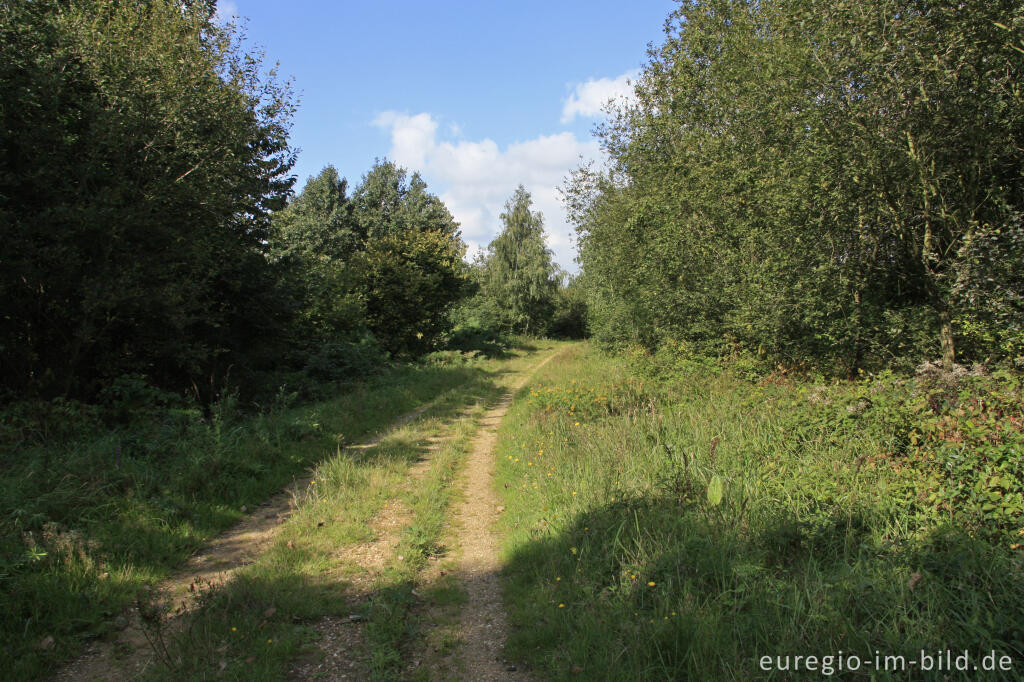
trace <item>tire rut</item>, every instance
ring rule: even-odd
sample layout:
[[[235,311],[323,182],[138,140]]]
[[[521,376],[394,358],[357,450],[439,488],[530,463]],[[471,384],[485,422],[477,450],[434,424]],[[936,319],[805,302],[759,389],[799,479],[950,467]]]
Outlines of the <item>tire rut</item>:
[[[225,583],[238,570],[253,563],[271,546],[277,530],[297,508],[299,498],[315,479],[311,472],[295,480],[285,489],[260,506],[255,512],[212,540],[197,552],[180,568],[151,591],[153,604],[164,613],[167,622],[163,625],[165,638],[182,626],[183,616],[193,608],[200,594],[207,589]],[[148,641],[137,607],[133,607],[122,616],[127,625],[111,640],[95,643],[83,654],[56,673],[52,679],[58,681],[86,681],[99,680],[118,682],[137,679],[157,659]],[[398,418],[371,439],[344,448],[362,453],[378,445],[390,434],[414,421],[456,389],[452,389]]]
[[[543,366],[557,356],[555,352],[536,365],[501,398],[485,415],[474,439],[464,473],[465,498],[455,516],[457,535],[462,554],[457,569],[468,597],[462,613],[461,624],[462,656],[465,669],[465,679],[483,682],[495,680],[524,680],[528,677],[500,656],[507,634],[507,622],[501,597],[499,539],[495,526],[500,513],[500,500],[494,488],[496,464],[494,453],[498,429],[515,396]]]

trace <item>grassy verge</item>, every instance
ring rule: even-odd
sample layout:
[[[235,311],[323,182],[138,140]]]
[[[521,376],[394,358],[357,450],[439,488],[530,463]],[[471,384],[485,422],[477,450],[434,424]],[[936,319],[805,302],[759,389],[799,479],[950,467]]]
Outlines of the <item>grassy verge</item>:
[[[427,564],[447,560],[454,547],[447,545],[449,509],[456,492],[452,487],[486,405],[498,397],[510,379],[537,360],[534,354],[518,353],[506,360],[481,363],[487,383],[467,382],[443,397],[416,421],[389,434],[378,446],[356,455],[348,451],[329,457],[317,468],[311,489],[300,501],[295,514],[281,527],[271,548],[254,563],[238,571],[229,583],[211,588],[199,608],[187,616],[187,625],[170,639],[165,664],[148,672],[151,679],[283,679],[297,658],[317,658],[315,623],[326,616],[357,617],[348,627],[360,629],[359,648],[337,652],[355,662],[362,678],[384,680],[425,673],[409,668],[410,654],[426,627],[423,617],[432,604],[453,598],[443,585],[425,584],[422,579]],[[360,564],[362,552],[352,550],[378,541],[385,531],[374,524],[386,509],[392,512],[394,543],[378,547],[380,561],[371,568]],[[425,457],[430,459],[422,471],[412,473]]]
[[[229,526],[293,478],[337,450],[339,445],[365,438],[404,413],[452,388],[465,400],[490,386],[501,362],[485,361],[457,364],[447,363],[401,367],[349,388],[333,399],[293,408],[286,393],[256,416],[239,416],[230,398],[221,402],[207,420],[194,410],[159,410],[132,420],[130,426],[109,430],[78,407],[55,405],[68,413],[50,433],[37,433],[23,443],[12,437],[5,442],[0,491],[0,663],[16,679],[40,678],[77,653],[85,640],[105,635],[141,586],[155,583],[210,537]],[[6,415],[4,436],[18,433],[18,415]],[[366,533],[353,521],[331,533]],[[336,476],[358,475],[338,470]]]
[[[726,367],[694,361],[610,358],[582,346],[552,362],[513,406],[499,436],[499,484],[506,494],[507,601],[514,627],[509,656],[531,662],[542,679],[815,679],[829,672],[840,679],[932,679],[935,673],[921,672],[921,651],[970,652],[969,671],[944,670],[940,679],[1018,679],[1024,664],[1024,566],[1020,552],[1019,453],[1024,452],[1019,379],[1004,377],[963,384],[958,392],[920,380],[904,381],[888,375],[850,384],[815,385],[779,375],[752,380]],[[916,661],[900,671],[875,669],[875,653]],[[991,652],[1012,658],[1012,671],[983,671],[983,657]],[[817,656],[795,672],[792,656]],[[866,663],[852,672],[851,655]]]

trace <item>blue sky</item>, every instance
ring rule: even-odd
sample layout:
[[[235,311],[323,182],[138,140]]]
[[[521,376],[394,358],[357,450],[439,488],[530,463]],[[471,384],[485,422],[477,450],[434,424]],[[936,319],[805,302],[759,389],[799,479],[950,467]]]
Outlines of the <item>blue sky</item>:
[[[475,249],[486,245],[500,229],[498,213],[519,182],[525,185],[544,214],[550,245],[562,267],[575,272],[573,238],[558,199],[557,188],[582,157],[595,159],[600,153],[590,131],[600,118],[599,105],[609,97],[628,92],[627,80],[645,63],[647,43],[660,43],[663,22],[676,5],[672,0],[470,2],[336,2],[248,0],[220,0],[220,13],[245,17],[249,40],[264,49],[268,63],[279,62],[281,76],[292,78],[300,100],[291,142],[301,150],[296,168],[299,190],[306,179],[331,163],[354,185],[378,157],[387,157],[421,174],[431,190],[442,198],[462,225],[464,239]]]

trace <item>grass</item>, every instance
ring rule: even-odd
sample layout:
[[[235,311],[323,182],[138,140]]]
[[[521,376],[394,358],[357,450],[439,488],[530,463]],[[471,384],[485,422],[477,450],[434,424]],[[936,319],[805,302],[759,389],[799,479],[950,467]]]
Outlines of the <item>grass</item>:
[[[1010,498],[1019,480],[991,482],[997,471],[1010,478],[997,453],[1024,452],[1019,389],[1011,379],[940,401],[919,382],[900,382],[889,375],[861,382],[821,385],[777,374],[752,380],[724,366],[687,359],[608,357],[583,344],[549,364],[514,404],[499,434],[499,489],[505,493],[506,598],[514,630],[507,655],[530,664],[541,679],[818,679],[826,656],[840,679],[934,679],[919,671],[838,670],[837,656],[901,655],[917,662],[922,650],[969,651],[973,666],[991,651],[1013,658],[1013,671],[952,671],[939,679],[1018,679],[1024,660],[1024,571],[1018,536],[1022,517],[1009,500],[993,515],[964,492],[965,480],[988,497]],[[817,656],[817,671],[762,669],[762,656]],[[988,422],[988,432],[971,434],[965,422],[980,403],[988,406],[971,420],[975,429]],[[952,464],[975,456],[973,465]]]
[[[208,420],[192,409],[162,409],[141,415],[126,426],[109,430],[84,407],[55,404],[47,432],[28,432],[18,414],[4,414],[4,471],[0,480],[0,663],[15,679],[36,679],[52,673],[61,663],[76,655],[86,641],[109,634],[115,620],[143,586],[155,584],[201,545],[307,469],[325,461],[345,443],[357,442],[424,402],[453,389],[435,410],[436,415],[452,414],[491,389],[507,363],[492,359],[455,363],[450,357],[446,362],[398,368],[348,388],[333,399],[295,407],[286,393],[254,416],[240,415],[230,397],[219,403]],[[322,534],[324,542],[345,543],[367,537],[366,523],[399,475],[416,445],[392,443],[390,454],[379,456],[379,469],[365,469],[334,457],[319,472],[333,489],[367,491],[341,521]],[[313,573],[319,559],[311,547],[255,580],[251,589],[264,580],[271,594],[298,595],[293,613],[305,614],[300,604],[310,599],[334,600],[331,591],[286,572],[301,563],[303,576]],[[303,638],[295,633],[274,639],[275,650],[297,650]],[[299,519],[315,517],[317,506],[310,499]],[[258,609],[247,615],[246,622],[262,622]]]
[[[169,643],[166,664],[149,670],[149,679],[283,679],[296,660],[318,661],[316,622],[325,617],[357,618],[350,626],[358,630],[359,647],[345,651],[364,679],[387,680],[426,675],[426,671],[410,669],[409,661],[425,657],[418,643],[431,626],[436,608],[461,603],[461,590],[447,578],[437,580],[424,576],[428,564],[449,565],[455,552],[449,510],[459,493],[454,485],[486,406],[496,400],[520,371],[536,362],[536,354],[520,352],[505,360],[481,363],[487,383],[467,383],[444,395],[416,421],[389,434],[376,446],[357,455],[343,451],[321,462],[308,493],[301,498],[294,514],[281,526],[270,549],[251,564],[237,571],[229,582],[211,589]],[[360,562],[367,546],[377,542],[378,563],[370,568]],[[386,511],[391,515],[392,529],[374,527]],[[546,350],[551,345],[540,341],[534,349]]]

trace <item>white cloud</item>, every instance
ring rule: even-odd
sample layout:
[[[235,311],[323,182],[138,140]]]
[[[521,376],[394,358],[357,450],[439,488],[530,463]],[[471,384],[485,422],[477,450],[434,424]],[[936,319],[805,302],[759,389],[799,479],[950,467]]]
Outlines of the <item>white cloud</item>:
[[[564,102],[561,119],[562,124],[571,122],[576,116],[589,117],[597,117],[602,115],[604,106],[611,100],[631,99],[633,95],[633,83],[637,78],[640,72],[633,70],[613,78],[590,79],[583,83],[576,84],[569,98]]]
[[[391,139],[390,159],[412,170],[418,170],[433,191],[437,193],[461,225],[463,237],[469,245],[471,254],[487,245],[500,230],[500,216],[505,202],[520,183],[532,194],[535,210],[540,210],[544,215],[549,247],[554,251],[556,261],[564,268],[576,271],[573,263],[575,238],[572,229],[567,223],[557,189],[568,174],[584,160],[599,159],[600,150],[596,141],[581,141],[568,131],[511,144],[503,149],[491,139],[475,141],[438,139],[438,121],[426,113],[411,115],[385,111],[373,123],[388,132]]]
[[[391,155],[395,160],[401,159],[401,163],[413,169],[422,168],[426,162],[426,155],[435,142],[438,125],[429,114],[423,113],[413,116],[407,116],[388,111],[378,115],[374,121],[374,125],[386,129],[390,129],[392,134],[392,142]]]

